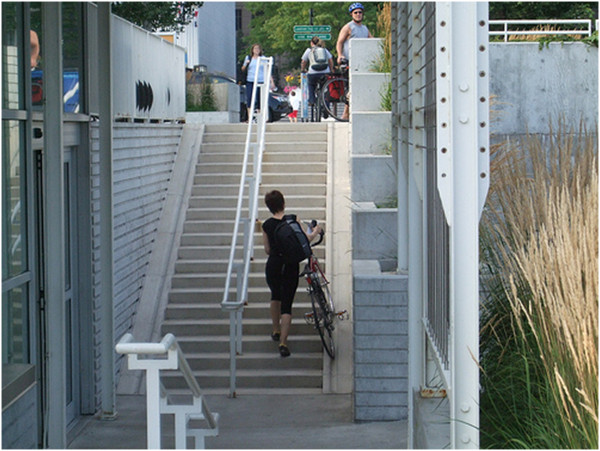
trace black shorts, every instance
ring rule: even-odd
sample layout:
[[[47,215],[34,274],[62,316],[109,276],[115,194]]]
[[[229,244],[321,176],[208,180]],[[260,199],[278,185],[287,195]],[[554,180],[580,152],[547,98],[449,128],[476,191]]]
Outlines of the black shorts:
[[[299,281],[299,264],[290,265],[286,265],[279,259],[270,257],[267,261],[265,272],[266,280],[271,292],[271,301],[281,301],[281,314],[291,314],[292,304]]]

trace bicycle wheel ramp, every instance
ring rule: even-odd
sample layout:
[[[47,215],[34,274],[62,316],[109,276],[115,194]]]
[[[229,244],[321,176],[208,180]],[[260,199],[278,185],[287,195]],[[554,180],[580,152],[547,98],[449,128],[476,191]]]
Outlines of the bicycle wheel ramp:
[[[235,216],[247,126],[243,124],[206,125],[191,192],[161,332],[175,334],[201,387],[209,393],[229,393],[229,314],[221,310],[220,304],[222,300]],[[311,309],[304,281],[300,281],[293,308],[293,321],[289,344],[292,355],[284,359],[279,356],[277,344],[270,339],[271,325],[269,310],[270,294],[265,281],[264,270],[267,257],[263,250],[261,233],[256,233],[254,258],[249,275],[249,304],[244,308],[242,354],[237,357],[236,393],[267,393],[284,391],[290,393],[320,393],[322,389],[323,353],[318,333],[304,321],[304,314]],[[270,215],[263,202],[264,194],[273,188],[282,191],[286,199],[286,211],[297,214],[303,220],[317,219],[321,223],[325,222],[327,166],[327,129],[325,124],[277,123],[267,125],[262,182],[260,189],[258,217],[264,222]],[[186,388],[183,379],[175,372],[164,372],[164,385],[175,391]],[[236,259],[241,259],[243,237],[239,234]],[[230,297],[235,298],[236,279],[234,274]],[[324,245],[315,251],[324,262]],[[247,197],[242,206],[247,209]]]

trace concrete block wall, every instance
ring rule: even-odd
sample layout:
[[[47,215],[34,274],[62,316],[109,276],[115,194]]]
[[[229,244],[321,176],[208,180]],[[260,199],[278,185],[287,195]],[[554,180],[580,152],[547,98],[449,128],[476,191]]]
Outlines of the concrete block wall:
[[[367,270],[374,266],[378,268],[377,262],[359,261],[355,260],[354,277],[354,361],[355,365],[354,378],[354,418],[358,421],[387,421],[405,419],[408,415],[408,325],[407,321],[408,299],[408,276],[383,274]]]

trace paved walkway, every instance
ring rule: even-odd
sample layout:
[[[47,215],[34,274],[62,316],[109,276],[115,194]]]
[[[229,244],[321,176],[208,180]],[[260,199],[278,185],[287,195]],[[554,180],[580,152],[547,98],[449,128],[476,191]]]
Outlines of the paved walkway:
[[[219,437],[206,437],[206,448],[213,449],[404,449],[407,443],[407,421],[355,423],[352,419],[351,395],[240,395],[233,400],[225,395],[207,395],[206,400],[211,410],[220,414],[220,426]],[[146,447],[145,397],[136,395],[118,395],[117,399],[118,419],[111,421],[102,421],[95,417],[88,419],[77,432],[75,438],[69,445],[69,449],[142,449]],[[169,415],[163,417],[163,447],[173,448],[172,422]]]

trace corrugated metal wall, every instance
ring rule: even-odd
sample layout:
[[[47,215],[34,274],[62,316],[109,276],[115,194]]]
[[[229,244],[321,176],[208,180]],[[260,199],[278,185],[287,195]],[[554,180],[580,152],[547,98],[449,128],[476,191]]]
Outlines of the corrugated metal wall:
[[[133,323],[135,312],[139,299],[158,226],[184,125],[176,124],[122,123],[115,123],[113,131],[113,179],[114,295],[114,337],[120,337],[129,330]],[[99,207],[99,156],[98,127],[96,122],[91,129],[92,151],[92,239],[93,265],[94,339],[97,372],[100,366],[100,297],[98,273],[100,250]]]

